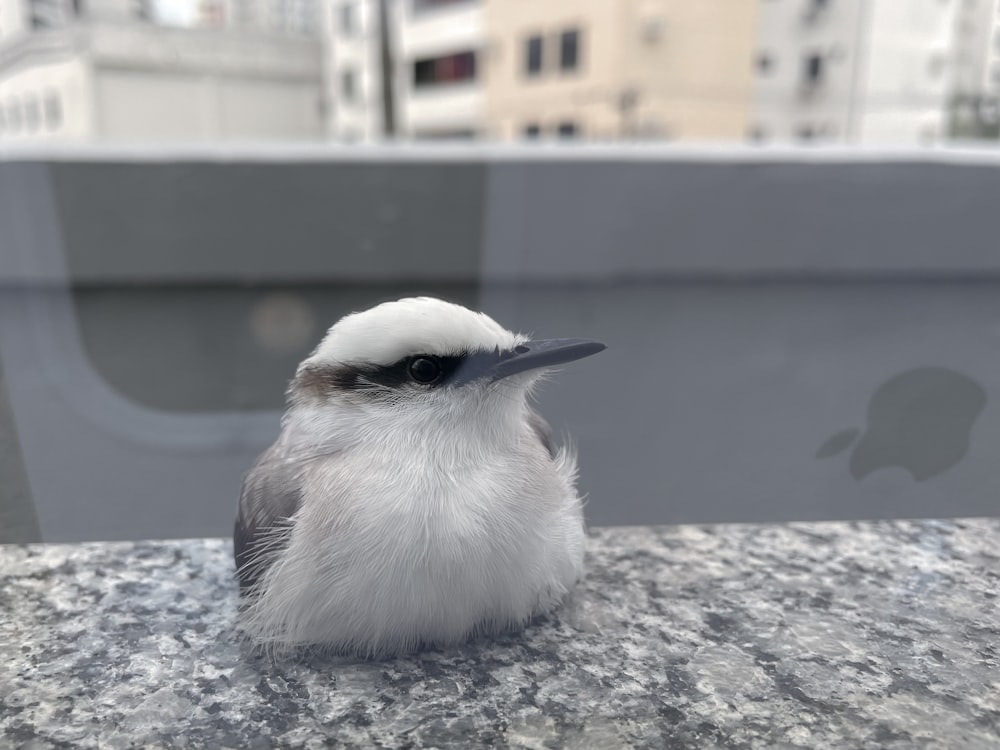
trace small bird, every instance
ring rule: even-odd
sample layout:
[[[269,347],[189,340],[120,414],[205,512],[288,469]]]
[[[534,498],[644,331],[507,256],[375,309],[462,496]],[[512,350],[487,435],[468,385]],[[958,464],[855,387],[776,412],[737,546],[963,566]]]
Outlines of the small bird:
[[[234,531],[235,558],[241,593],[241,628],[253,643],[275,653],[308,645],[363,657],[377,658],[460,643],[471,637],[513,630],[557,606],[583,573],[585,531],[574,450],[555,446],[548,424],[529,405],[530,394],[547,368],[598,353],[605,345],[585,339],[533,340],[505,329],[489,316],[432,297],[395,300],[345,317],[332,326],[316,349],[299,366],[288,388],[288,405],[277,441],[261,455],[244,479]]]

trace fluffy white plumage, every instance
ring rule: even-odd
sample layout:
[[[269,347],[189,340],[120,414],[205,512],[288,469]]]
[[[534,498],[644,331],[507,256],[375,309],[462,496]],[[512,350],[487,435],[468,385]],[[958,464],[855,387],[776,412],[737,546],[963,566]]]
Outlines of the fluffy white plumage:
[[[430,386],[394,380],[414,356],[453,357],[508,352],[531,342],[484,315],[432,298],[409,298],[342,318],[298,369],[279,438],[246,477],[236,528],[237,561],[245,591],[241,627],[255,643],[274,650],[309,644],[376,658],[422,647],[456,644],[475,634],[509,630],[556,606],[582,574],[585,535],[574,453],[568,447],[550,452],[546,425],[529,406],[528,397],[542,370],[530,368],[496,380],[484,377],[457,385]]]

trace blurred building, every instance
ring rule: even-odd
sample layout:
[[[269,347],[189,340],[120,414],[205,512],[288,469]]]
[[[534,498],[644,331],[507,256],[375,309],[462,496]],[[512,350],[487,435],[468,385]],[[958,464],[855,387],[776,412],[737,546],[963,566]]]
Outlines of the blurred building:
[[[321,56],[318,42],[275,37],[255,37],[223,31],[168,29],[140,25],[86,24],[27,35],[0,47],[0,139],[7,141],[50,139],[68,140],[226,139],[319,139],[324,132],[320,107]]]
[[[138,21],[150,21],[153,15],[152,0],[0,0],[0,44],[36,31],[64,27],[84,19],[103,22]]]
[[[184,138],[265,138],[370,141],[388,134],[410,139],[479,138],[504,141],[540,137],[609,139],[930,143],[949,137],[997,138],[1000,133],[1000,0],[439,0],[190,0],[0,0],[0,138]],[[184,21],[165,17],[164,9],[184,10]],[[180,23],[190,28],[166,28],[163,23]]]
[[[390,12],[393,66],[400,135],[425,139],[478,137],[485,135],[487,130],[483,76],[483,60],[487,50],[484,4],[481,0],[396,0]]]
[[[323,4],[322,31],[323,35],[324,97],[328,135],[335,140],[353,141],[371,141],[385,134],[385,101],[383,95],[383,63],[382,32],[378,0],[334,0]]]
[[[419,139],[478,137],[506,141],[527,136],[552,136],[737,139],[745,134],[754,78],[747,62],[752,56],[755,0],[707,0],[686,4],[653,0],[398,0],[392,4],[390,32],[394,90],[400,135]]]
[[[949,101],[950,135],[957,138],[997,138],[1000,133],[1000,0],[960,0],[956,15],[955,36],[950,70],[951,88]]]
[[[681,3],[664,0],[483,0],[488,43],[483,61],[486,121],[490,135],[504,140],[542,136],[689,140],[694,139],[741,140],[746,132],[753,95],[752,57],[756,0],[701,0]]]
[[[953,137],[997,137],[1000,84],[1000,0],[702,0],[686,3],[663,0],[384,0],[392,4],[389,54],[400,135],[419,138],[480,137],[495,140],[541,137],[581,137],[589,139],[758,140],[915,144]],[[373,45],[378,35],[368,32],[363,53],[352,51],[357,42],[333,42],[333,59],[339,43],[347,60],[360,53],[364,63],[348,63],[363,79],[379,56]],[[335,70],[336,93],[353,95],[352,77]],[[370,125],[349,127],[350,133],[375,132]],[[353,0],[363,8],[376,0]]]
[[[289,34],[309,36],[319,36],[321,27],[322,9],[320,0],[202,0],[199,22],[205,25],[224,27],[239,30],[280,34]]]
[[[279,35],[193,28],[168,28],[148,22],[147,9],[127,0],[19,2],[15,0],[0,0],[4,34],[0,41],[0,141],[53,140],[100,140],[321,139],[324,133],[321,100],[321,52],[319,40]]]
[[[955,92],[964,88],[981,96],[989,82],[990,59],[995,52],[993,31],[997,21],[995,0],[920,1],[876,0],[803,0],[799,2],[760,2],[758,10],[755,107],[749,135],[753,140],[775,140],[914,143],[936,141],[948,136]]]

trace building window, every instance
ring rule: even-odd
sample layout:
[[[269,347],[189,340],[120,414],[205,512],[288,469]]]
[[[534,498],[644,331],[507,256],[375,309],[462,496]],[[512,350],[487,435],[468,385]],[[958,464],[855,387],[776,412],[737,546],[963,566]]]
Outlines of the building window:
[[[813,53],[806,56],[804,60],[804,68],[803,72],[805,85],[810,88],[818,86],[822,82],[824,71],[824,61],[822,55],[817,53]]]
[[[797,128],[796,134],[799,140],[806,142],[814,140],[818,134],[816,129],[810,125],[803,125]]]
[[[767,138],[767,129],[762,125],[757,124],[751,127],[748,133],[749,140],[753,142],[764,142]]]
[[[414,63],[414,88],[424,88],[442,84],[472,81],[476,78],[476,52],[468,51],[441,57],[419,60]]]
[[[557,132],[560,138],[575,138],[578,134],[578,126],[573,121],[566,121],[559,123],[557,128]]]
[[[355,6],[351,3],[344,3],[339,8],[339,27],[341,35],[345,37],[349,37],[353,35],[355,31]]]
[[[61,127],[63,116],[61,100],[57,92],[49,92],[46,96],[44,103],[44,114],[46,125],[49,130],[55,130]]]
[[[804,16],[804,20],[808,24],[816,23],[824,12],[830,5],[829,0],[807,0],[806,8]]]
[[[543,65],[543,38],[537,35],[527,38],[525,45],[525,71],[528,76],[536,76],[541,73]]]
[[[30,133],[37,132],[41,124],[41,113],[38,99],[33,95],[25,97],[24,106],[24,120],[26,129]]]
[[[760,53],[757,58],[756,63],[756,68],[761,75],[765,75],[771,72],[774,66],[773,58],[768,53]]]
[[[357,87],[356,74],[353,69],[344,69],[341,73],[340,79],[341,97],[346,102],[354,102],[357,97]]]
[[[539,137],[541,133],[541,127],[536,123],[532,123],[524,126],[523,131],[524,138],[534,139]]]
[[[572,71],[577,69],[579,64],[580,32],[574,29],[563,32],[560,36],[560,69],[564,71]]]

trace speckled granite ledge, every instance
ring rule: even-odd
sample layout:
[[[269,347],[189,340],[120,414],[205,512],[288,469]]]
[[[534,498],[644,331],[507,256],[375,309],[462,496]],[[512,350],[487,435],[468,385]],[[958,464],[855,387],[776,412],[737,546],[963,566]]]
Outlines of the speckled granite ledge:
[[[32,747],[315,747],[333,745],[431,747],[710,747],[995,748],[1000,746],[1000,558],[1000,520],[598,529],[592,533],[588,577],[562,612],[519,636],[380,664],[327,660],[275,664],[243,654],[232,632],[235,597],[229,542],[218,540],[0,548],[0,745]]]

